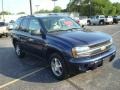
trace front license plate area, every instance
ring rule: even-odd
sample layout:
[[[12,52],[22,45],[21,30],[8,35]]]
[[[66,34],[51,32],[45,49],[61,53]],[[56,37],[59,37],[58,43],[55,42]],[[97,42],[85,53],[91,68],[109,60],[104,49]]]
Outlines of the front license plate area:
[[[103,59],[103,65],[105,63],[109,63],[110,61],[110,57],[106,57],[108,58]]]

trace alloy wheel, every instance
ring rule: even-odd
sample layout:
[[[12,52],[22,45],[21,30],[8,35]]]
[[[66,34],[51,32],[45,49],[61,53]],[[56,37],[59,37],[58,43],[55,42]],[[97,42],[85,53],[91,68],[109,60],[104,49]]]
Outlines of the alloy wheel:
[[[52,71],[55,75],[59,77],[60,76],[63,74],[63,68],[61,63],[59,59],[57,58],[53,58],[51,62],[51,67]]]

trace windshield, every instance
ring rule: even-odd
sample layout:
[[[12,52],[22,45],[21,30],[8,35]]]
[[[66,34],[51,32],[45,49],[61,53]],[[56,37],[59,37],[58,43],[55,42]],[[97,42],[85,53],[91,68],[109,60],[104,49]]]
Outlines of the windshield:
[[[59,31],[65,31],[75,29],[80,29],[81,28],[80,25],[78,25],[75,21],[68,17],[49,17],[45,18],[42,18],[42,21],[45,26],[45,28],[46,28],[48,32]]]

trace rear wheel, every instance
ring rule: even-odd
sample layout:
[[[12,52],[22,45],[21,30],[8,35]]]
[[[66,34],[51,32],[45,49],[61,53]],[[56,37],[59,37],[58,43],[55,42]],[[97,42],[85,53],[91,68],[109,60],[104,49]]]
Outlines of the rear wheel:
[[[15,50],[16,54],[19,58],[23,58],[25,55],[25,54],[22,50],[19,44],[17,42],[15,45]]]
[[[8,33],[6,33],[5,36],[8,37]]]
[[[53,74],[58,80],[62,80],[66,78],[67,78],[68,74],[67,68],[66,67],[64,58],[58,54],[52,54],[50,58],[50,60],[51,70]]]
[[[116,21],[115,24],[118,24],[118,21]]]
[[[100,21],[99,23],[100,25],[104,25],[104,21]]]
[[[86,22],[88,23],[86,24],[91,25],[91,22],[89,21]]]

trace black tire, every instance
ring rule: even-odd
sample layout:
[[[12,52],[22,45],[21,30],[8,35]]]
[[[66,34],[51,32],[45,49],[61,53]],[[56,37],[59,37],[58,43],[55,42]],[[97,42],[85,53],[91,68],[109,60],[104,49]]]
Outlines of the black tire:
[[[86,24],[91,25],[91,22],[89,21],[86,22],[88,23]]]
[[[118,22],[115,22],[115,24],[118,24]]]
[[[0,38],[2,38],[2,35],[0,35]]]
[[[7,38],[9,36],[7,32],[5,35]]]
[[[14,43],[16,44],[14,45],[16,54],[19,58],[24,58],[25,54],[18,43]]]
[[[64,58],[61,55],[55,53],[55,54],[52,54],[50,58],[50,68],[51,68],[51,71],[53,75],[54,75],[58,80],[62,80],[68,78],[69,73],[68,73],[67,66],[66,66]],[[52,68],[57,66],[53,66],[53,61],[55,63],[55,59],[58,59],[60,63],[58,65],[63,66],[58,68],[62,68],[58,70],[58,72],[59,72],[59,70],[61,70],[62,73],[59,73],[59,75],[56,74],[57,73],[57,68],[56,71],[54,71],[55,68]],[[55,73],[56,72],[56,73]]]
[[[104,21],[100,21],[99,23],[100,25],[104,25],[105,24]]]

